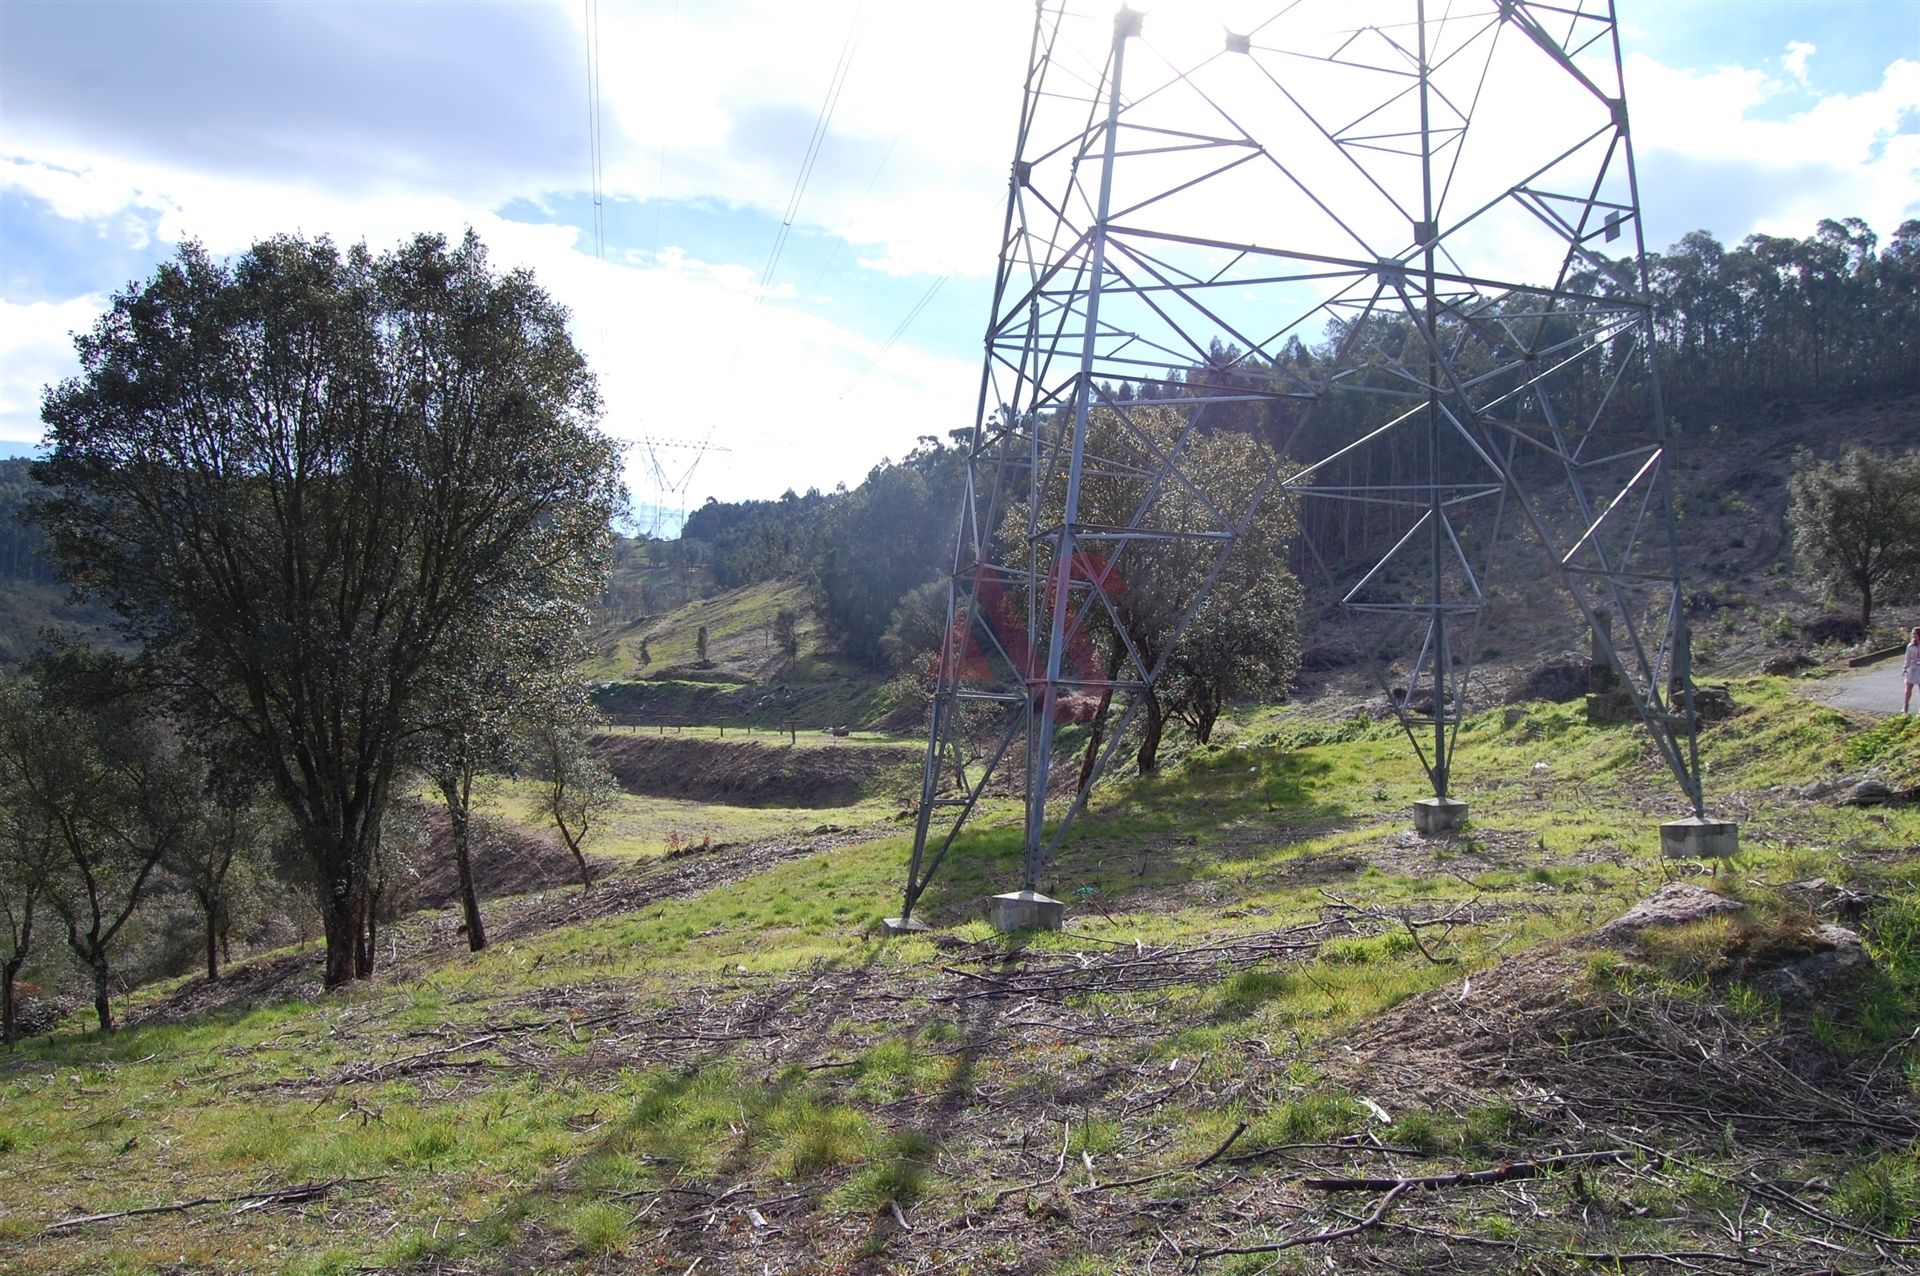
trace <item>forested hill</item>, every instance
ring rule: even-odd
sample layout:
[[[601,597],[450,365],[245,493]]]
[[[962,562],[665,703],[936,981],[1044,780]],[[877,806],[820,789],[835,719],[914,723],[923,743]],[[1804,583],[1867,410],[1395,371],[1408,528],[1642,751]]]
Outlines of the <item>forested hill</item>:
[[[1823,220],[1806,239],[1753,234],[1731,249],[1701,230],[1647,260],[1657,314],[1663,408],[1682,439],[1711,430],[1721,445],[1775,425],[1813,403],[1832,405],[1905,395],[1920,388],[1920,220],[1906,221],[1885,244],[1861,219]],[[732,503],[709,502],[687,520],[682,540],[725,587],[795,576],[812,582],[824,624],[849,656],[878,669],[931,623],[934,599],[917,591],[936,578],[950,550],[965,455],[938,435],[926,435],[905,459],[881,462],[855,490]],[[1168,385],[1117,388],[1116,396],[1173,398],[1198,389],[1260,388],[1271,369],[1231,346],[1215,345],[1211,357]],[[1319,406],[1299,441],[1299,455],[1324,456],[1352,437],[1356,396],[1335,396]],[[1208,425],[1274,439],[1291,433],[1297,400],[1215,409]],[[1303,513],[1307,532],[1324,552],[1364,552],[1370,529],[1325,526],[1337,502],[1319,502]],[[1615,379],[1614,370],[1596,364],[1582,393],[1593,403],[1643,406],[1652,388]],[[1338,332],[1315,348],[1293,339],[1279,359],[1308,382],[1328,360]],[[1631,262],[1620,259],[1569,283],[1603,293],[1631,283]],[[1807,438],[1815,451],[1832,449],[1845,439]]]
[[[55,574],[39,553],[42,537],[38,529],[20,519],[18,515],[37,486],[30,475],[31,461],[25,458],[0,459],[0,578],[8,582],[31,581],[50,584],[56,582]]]
[[[785,494],[778,500],[707,504],[690,515],[681,536],[709,556],[715,580],[725,588],[796,575],[813,584],[819,616],[847,657],[876,670],[888,664],[887,632],[909,622],[895,615],[908,595],[934,578],[951,553],[955,504],[964,472],[964,452],[934,436],[923,436],[915,449],[899,462],[883,460],[853,492]]]
[[[75,605],[41,551],[43,539],[39,530],[19,517],[28,499],[39,489],[30,474],[31,461],[25,458],[0,459],[0,669],[24,660],[45,628],[96,629],[107,619],[97,607]]]

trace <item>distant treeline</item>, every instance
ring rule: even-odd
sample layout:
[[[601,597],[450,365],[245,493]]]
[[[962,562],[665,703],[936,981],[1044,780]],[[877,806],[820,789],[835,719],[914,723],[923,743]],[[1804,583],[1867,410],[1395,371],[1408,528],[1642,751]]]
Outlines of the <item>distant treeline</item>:
[[[42,553],[44,538],[38,528],[22,520],[19,515],[29,498],[40,488],[30,475],[31,460],[24,458],[0,460],[0,579],[25,580],[51,584],[57,581],[56,575]]]
[[[1664,410],[1681,431],[1710,424],[1736,436],[1762,407],[1920,390],[1920,219],[1903,223],[1884,246],[1863,220],[1825,220],[1805,239],[1753,234],[1731,249],[1699,230],[1647,262],[1655,300]],[[787,493],[777,499],[708,504],[689,515],[682,534],[686,561],[709,561],[717,584],[729,587],[790,575],[811,581],[822,618],[848,657],[875,667],[885,664],[883,638],[903,598],[944,570],[950,558],[965,450],[940,436],[928,435],[904,459],[881,461],[853,491]],[[40,533],[13,516],[35,487],[22,460],[0,461],[0,579],[54,580],[38,552]],[[1120,390],[1119,396],[1179,397],[1203,387],[1261,386],[1272,370],[1229,346],[1216,346],[1210,358],[1165,383]],[[1295,447],[1299,456],[1324,456],[1352,438],[1367,396],[1331,396],[1315,408]],[[1307,532],[1324,552],[1343,553],[1363,547],[1380,534],[1350,503],[1304,511]],[[1297,399],[1216,407],[1204,426],[1287,438],[1304,407]],[[1573,391],[1584,407],[1608,402],[1626,412],[1644,408],[1651,388],[1596,360]],[[1294,339],[1278,357],[1288,371],[1311,381],[1342,333],[1334,330],[1315,348]],[[1366,481],[1395,482],[1420,459],[1389,450],[1367,459]],[[1621,261],[1569,282],[1601,291],[1630,285],[1631,262]],[[1384,328],[1370,339],[1377,345],[1394,341],[1393,322],[1374,320]]]
[[[1766,402],[1910,390],[1920,383],[1920,219],[1903,222],[1885,248],[1862,219],[1821,220],[1815,234],[1805,240],[1754,234],[1730,250],[1704,231],[1695,231],[1649,263],[1658,310],[1661,364],[1668,411],[1684,419],[1708,415],[1737,432],[1740,423],[1727,410]]]
[[[1680,431],[1711,424],[1734,436],[1761,416],[1754,408],[1920,390],[1920,219],[1903,223],[1886,245],[1859,219],[1823,220],[1805,240],[1754,234],[1730,250],[1702,230],[1649,259],[1664,412]],[[709,554],[717,581],[727,587],[796,574],[813,582],[823,618],[849,656],[878,667],[883,661],[883,638],[896,608],[914,588],[938,576],[950,560],[965,450],[924,435],[915,450],[899,462],[884,461],[853,491],[788,493],[776,500],[708,504],[688,517],[683,536]],[[1273,369],[1217,343],[1208,359],[1165,383],[1118,388],[1116,397],[1175,398],[1207,388],[1263,389]],[[1603,358],[1592,360],[1564,390],[1574,410],[1642,412],[1653,388]],[[1333,395],[1314,407],[1294,445],[1297,457],[1326,456],[1350,440],[1372,406],[1365,395]],[[1259,434],[1275,442],[1292,436],[1306,408],[1299,400],[1216,405],[1202,428]],[[1307,532],[1325,553],[1360,549],[1382,534],[1352,502],[1323,502],[1303,513]],[[1330,359],[1342,332],[1335,327],[1316,348],[1294,339],[1277,358],[1287,371],[1309,382]],[[1422,463],[1410,444],[1404,455],[1390,446],[1365,456],[1363,481],[1398,483]],[[1622,259],[1568,281],[1573,288],[1602,293],[1633,289],[1632,263]],[[1405,321],[1376,319],[1369,343],[1380,348],[1415,337]]]

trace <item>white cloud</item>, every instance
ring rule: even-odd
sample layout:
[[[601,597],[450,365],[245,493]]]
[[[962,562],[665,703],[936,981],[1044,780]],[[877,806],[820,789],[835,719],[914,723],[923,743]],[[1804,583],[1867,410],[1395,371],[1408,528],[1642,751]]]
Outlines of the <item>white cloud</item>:
[[[1627,75],[1638,149],[1642,156],[1663,152],[1701,166],[1703,180],[1740,190],[1739,202],[1721,202],[1722,219],[1708,226],[1725,239],[1737,240],[1751,231],[1804,237],[1821,217],[1861,216],[1884,234],[1920,212],[1920,133],[1900,131],[1920,112],[1920,61],[1898,59],[1886,66],[1880,85],[1857,94],[1828,93],[1805,109],[1779,118],[1762,117],[1761,111],[1791,87],[1756,69],[1730,66],[1707,72],[1676,70],[1643,55],[1628,56]],[[1666,196],[1654,187],[1643,196],[1653,211]]]
[[[1817,46],[1813,43],[1797,40],[1788,43],[1783,65],[1789,74],[1803,86],[1809,82],[1806,69],[1808,60],[1817,50]]]
[[[71,334],[88,330],[108,302],[104,296],[89,295],[58,302],[12,303],[0,297],[0,441],[35,442],[40,438],[39,417],[41,388],[79,371]]]
[[[1033,9],[1021,0],[988,0],[963,7],[916,4],[864,5],[848,74],[801,208],[801,221],[860,244],[877,246],[891,273],[991,273],[997,220],[991,210],[1005,189]],[[728,5],[647,5],[602,10],[601,66],[621,68],[602,80],[608,120],[605,166],[608,192],[635,198],[715,198],[776,213],[785,208],[856,7],[848,2],[799,5],[771,0]]]
[[[356,198],[313,187],[212,176],[102,160],[73,173],[17,162],[7,170],[18,190],[63,192],[69,207],[115,226],[127,205],[149,209],[164,242],[195,234],[216,254],[239,252],[260,235],[285,228],[383,247],[424,229],[456,236],[470,225],[479,232],[499,268],[527,267],[572,311],[575,338],[600,375],[611,434],[705,438],[733,450],[707,459],[695,488],[730,498],[856,479],[883,453],[902,453],[928,421],[958,427],[971,407],[972,361],[927,355],[897,345],[852,409],[839,400],[878,344],[808,310],[779,304],[794,291],[784,284],[756,304],[757,270],[743,265],[702,261],[672,247],[645,265],[597,261],[575,227],[517,221],[440,196]],[[39,387],[78,371],[69,332],[87,329],[109,302],[104,295],[88,295],[56,303],[0,304],[0,439],[37,439]],[[648,497],[643,475],[634,473],[636,499]]]

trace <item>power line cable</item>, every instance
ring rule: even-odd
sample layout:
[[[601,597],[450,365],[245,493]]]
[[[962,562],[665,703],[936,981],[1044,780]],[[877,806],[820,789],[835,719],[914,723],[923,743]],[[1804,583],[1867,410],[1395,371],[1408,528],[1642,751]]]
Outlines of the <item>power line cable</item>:
[[[837,60],[828,90],[809,140],[795,184],[785,209],[757,290],[756,303],[763,299],[772,282],[828,131],[833,114],[845,85],[859,39],[863,9],[862,5],[856,8]]]
[[[875,369],[926,308],[944,284],[954,276],[955,270],[950,270],[934,282],[916,302],[847,388],[839,397],[839,401],[843,401],[852,395]],[[997,204],[1005,197],[996,193],[991,201]]]
[[[656,183],[653,195],[654,211],[652,245],[653,262],[658,263],[661,233],[661,225],[668,151],[664,131],[659,150]],[[669,49],[677,44],[680,6],[676,0],[672,13],[672,32],[668,44]]]
[[[599,54],[599,23],[596,0],[582,0],[587,40],[587,77],[592,223],[596,255],[599,260],[604,261],[605,233],[600,59]]]
[[[837,238],[832,251],[807,290],[807,295],[814,295],[818,293],[820,285],[836,262],[847,241],[843,238]],[[884,172],[901,136],[897,134],[893,138],[862,195],[863,199],[871,193]]]
[[[839,397],[842,402],[853,394],[873,371],[925,309],[942,287],[953,276],[950,272],[934,281],[883,343],[855,379]]]

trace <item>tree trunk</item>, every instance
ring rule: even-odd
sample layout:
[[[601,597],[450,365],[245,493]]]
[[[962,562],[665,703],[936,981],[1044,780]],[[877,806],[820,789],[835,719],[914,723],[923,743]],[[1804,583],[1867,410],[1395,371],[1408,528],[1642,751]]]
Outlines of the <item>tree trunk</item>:
[[[579,871],[583,890],[589,890],[592,885],[591,870],[577,841],[562,825],[561,832],[566,845],[575,861]]]
[[[322,905],[322,923],[326,947],[324,985],[330,989],[349,983],[356,977],[357,952],[360,929],[360,917],[349,892],[336,883],[335,889],[327,894]]]
[[[10,1048],[18,1039],[17,1026],[16,977],[24,961],[22,957],[0,964],[0,1043]]]
[[[1869,628],[1872,609],[1872,585],[1870,581],[1863,581],[1861,585],[1861,623],[1864,630]]]
[[[439,784],[449,818],[449,829],[470,950],[476,953],[488,946],[474,883],[470,857],[471,812],[469,786],[463,782],[468,772],[457,771],[440,776]]]
[[[1118,673],[1121,659],[1121,646],[1117,642],[1107,661],[1106,679],[1099,704],[1093,719],[1077,783],[1077,792],[1086,793],[1104,738],[1113,692],[1112,684]]]
[[[1102,696],[1091,725],[1076,784],[1077,792],[1085,793],[1090,782],[1103,742],[1112,693],[1110,686],[1103,690]]]
[[[1210,744],[1210,737],[1221,708],[1217,705],[1206,705],[1196,710],[1194,726],[1196,740],[1202,744]]]
[[[207,977],[210,982],[217,981],[219,977],[218,930],[218,903],[203,899],[202,903],[205,914],[205,953]]]
[[[96,955],[89,963],[94,983],[94,1004],[101,1034],[112,1034],[116,1028],[112,1015],[109,996],[108,967],[104,957]]]
[[[565,820],[559,816],[559,812],[555,810],[555,824],[567,848],[574,859],[579,870],[583,891],[591,889],[592,883],[591,872],[578,841],[568,828]]]
[[[372,854],[364,836],[356,836],[345,819],[338,826],[309,829],[309,854],[322,879],[320,910],[326,951],[323,983],[327,989],[341,987],[359,977],[360,956],[359,949],[364,894],[371,876]]]
[[[469,943],[470,951],[477,952],[487,948],[487,939],[477,897],[470,860],[469,845],[469,822],[463,814],[455,818],[453,836],[455,858]]]
[[[1143,776],[1149,775],[1157,770],[1157,753],[1164,729],[1165,713],[1156,689],[1148,688],[1144,693],[1146,700],[1146,721],[1138,757],[1138,773]]]
[[[380,884],[375,882],[364,894],[355,914],[355,939],[354,948],[355,978],[368,980],[374,972],[375,966]]]

